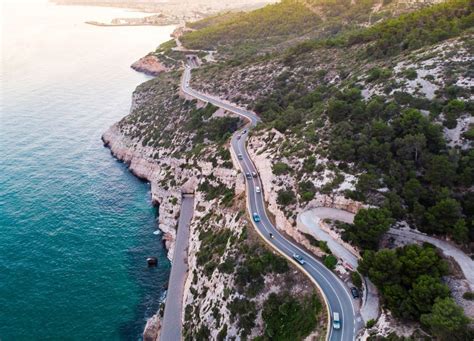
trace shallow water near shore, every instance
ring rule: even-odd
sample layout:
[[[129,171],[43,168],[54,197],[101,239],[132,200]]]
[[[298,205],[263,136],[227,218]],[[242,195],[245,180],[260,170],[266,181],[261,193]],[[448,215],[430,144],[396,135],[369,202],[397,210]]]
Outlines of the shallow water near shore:
[[[125,10],[94,7],[58,6],[46,3],[36,3],[27,7],[21,4],[2,4],[2,40],[0,150],[2,157],[0,164],[0,340],[55,339],[94,340],[139,339],[147,318],[156,311],[169,275],[169,265],[160,235],[152,233],[156,230],[156,211],[151,205],[149,185],[137,179],[103,147],[100,137],[107,128],[128,113],[134,88],[149,78],[130,69],[129,65],[168,38],[174,27],[99,27],[83,24],[87,20],[105,20],[128,15]],[[148,256],[159,257],[159,267],[148,268],[145,261]]]

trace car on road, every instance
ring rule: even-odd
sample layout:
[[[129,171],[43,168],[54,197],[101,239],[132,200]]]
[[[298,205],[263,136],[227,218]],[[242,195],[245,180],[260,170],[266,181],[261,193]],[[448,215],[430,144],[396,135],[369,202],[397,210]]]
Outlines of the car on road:
[[[252,172],[252,175],[255,179],[257,177],[257,173],[256,172]]]
[[[239,134],[237,137],[238,141],[241,137]]]
[[[260,222],[261,220],[259,215],[255,212],[253,214],[253,220],[256,222]]]
[[[273,233],[270,232],[269,234],[270,238],[272,238],[273,240],[274,236]]]
[[[293,253],[293,258],[299,263],[302,265],[304,265],[306,263],[304,259],[300,255],[295,253],[294,255]]]
[[[351,293],[354,299],[357,298],[361,297],[359,296],[359,292],[357,288],[355,287],[351,287]]]
[[[246,174],[246,178],[249,179],[253,178],[252,177],[250,173],[248,171]]]
[[[257,185],[255,189],[256,193],[260,193],[261,191],[260,187],[258,186]]]
[[[243,160],[243,155],[239,153],[238,155],[238,159],[241,160]]]
[[[341,323],[340,319],[339,314],[338,312],[334,312],[333,315],[333,327],[334,329],[339,330],[341,327]]]

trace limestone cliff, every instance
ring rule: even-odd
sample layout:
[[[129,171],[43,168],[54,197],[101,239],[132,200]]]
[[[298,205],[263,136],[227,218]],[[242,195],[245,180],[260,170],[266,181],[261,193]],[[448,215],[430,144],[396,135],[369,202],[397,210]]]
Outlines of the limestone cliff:
[[[285,260],[266,247],[253,230],[246,212],[244,195],[245,185],[242,174],[233,166],[227,139],[217,136],[221,122],[226,124],[235,122],[227,113],[179,96],[178,77],[170,73],[163,74],[139,86],[134,93],[130,114],[107,130],[102,137],[105,144],[116,158],[126,163],[133,174],[150,182],[153,202],[159,206],[159,220],[158,227],[163,233],[169,259],[172,259],[182,192],[195,193],[195,213],[191,224],[188,260],[189,269],[184,293],[183,318],[185,338],[192,339],[204,335],[214,338],[257,336],[263,334],[266,326],[262,311],[272,293],[274,300],[292,300],[306,309],[312,309],[310,329],[303,332],[314,336],[323,334],[325,317],[318,294],[310,281]],[[144,334],[145,340],[158,340],[162,323],[161,311],[148,320]],[[261,265],[253,269],[255,261]],[[249,310],[241,311],[244,305]],[[304,302],[312,302],[310,307]]]

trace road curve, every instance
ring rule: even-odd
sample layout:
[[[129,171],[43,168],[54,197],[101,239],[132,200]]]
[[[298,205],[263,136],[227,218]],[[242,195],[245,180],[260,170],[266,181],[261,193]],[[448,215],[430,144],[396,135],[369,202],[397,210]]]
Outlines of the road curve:
[[[352,299],[345,284],[331,271],[311,255],[282,235],[279,231],[271,222],[266,213],[262,184],[258,176],[246,181],[247,187],[247,204],[250,216],[257,212],[262,221],[256,223],[252,221],[259,234],[274,248],[293,262],[308,275],[311,279],[321,290],[327,303],[332,322],[333,312],[339,312],[342,326],[337,330],[329,326],[327,338],[332,341],[350,341],[354,340],[358,330],[361,326],[360,317],[355,311]],[[194,90],[189,85],[191,74],[191,67],[186,65],[181,84],[181,89],[185,94],[209,103],[241,116],[251,122],[246,127],[254,127],[259,121],[258,116],[254,113]],[[247,173],[258,172],[247,152],[246,145],[247,134],[244,129],[237,132],[232,136],[231,146],[235,156],[239,155],[238,161],[243,174]],[[292,257],[295,253],[302,256],[306,262],[304,265],[297,264]],[[261,191],[257,192],[256,187],[260,187]],[[274,238],[269,238],[271,233]]]

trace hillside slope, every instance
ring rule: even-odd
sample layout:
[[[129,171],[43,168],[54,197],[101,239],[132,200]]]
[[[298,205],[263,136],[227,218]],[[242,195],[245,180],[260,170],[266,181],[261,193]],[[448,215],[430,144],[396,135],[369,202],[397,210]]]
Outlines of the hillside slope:
[[[461,340],[471,338],[465,314],[474,314],[469,284],[456,267],[456,260],[447,259],[431,245],[401,246],[385,235],[391,226],[405,225],[449,242],[453,246],[472,256],[474,200],[473,103],[473,4],[471,0],[427,1],[374,1],[286,0],[249,13],[227,13],[194,23],[174,34],[178,39],[165,43],[153,53],[170,70],[138,88],[131,113],[105,135],[115,153],[152,182],[152,191],[160,206],[160,217],[172,243],[181,186],[190,186],[196,190],[196,212],[192,224],[189,262],[191,269],[184,301],[186,339],[224,339],[230,337],[272,339],[279,323],[271,316],[286,317],[277,307],[282,303],[298,312],[304,329],[292,323],[281,337],[296,340],[322,333],[324,315],[310,282],[262,245],[252,233],[244,208],[244,178],[232,168],[227,138],[242,122],[209,105],[184,100],[178,89],[178,80],[188,54],[200,63],[191,80],[192,87],[258,112],[263,122],[252,132],[247,146],[260,175],[266,202],[278,228],[336,270],[348,285],[363,286],[357,273],[335,258],[326,244],[297,229],[297,215],[313,207],[324,206],[355,212],[354,224],[326,221],[333,234],[363,257],[358,271],[376,284],[386,312],[372,333],[386,336],[391,332],[417,337],[427,332],[443,340],[448,334]],[[389,325],[384,324],[390,314],[394,317]]]
[[[397,16],[401,14],[439,1],[434,0],[409,2],[402,1],[362,0],[353,1],[349,0],[338,1],[328,0],[285,0],[248,13],[231,13],[188,24],[189,28],[198,30],[187,33],[181,39],[184,45],[191,49],[211,50],[215,49],[224,57],[237,59],[274,52],[308,39],[331,37],[336,34],[350,30],[368,26],[384,19]]]
[[[227,39],[219,36],[234,19],[207,26],[184,37],[183,44],[206,41],[205,49],[215,44],[220,61],[206,64],[194,72],[193,87],[255,110],[264,121],[249,143],[261,172],[266,173],[270,164],[272,181],[265,187],[273,212],[286,218],[285,229],[295,225],[298,213],[319,204],[327,194],[337,201],[348,199],[379,207],[366,214],[364,209],[360,214],[361,223],[336,227],[344,240],[363,250],[378,250],[383,235],[390,225],[384,222],[402,221],[423,232],[453,241],[470,255],[474,239],[473,206],[474,153],[472,149],[473,121],[473,24],[472,1],[452,0],[406,13],[391,11],[389,17],[366,28],[366,16],[358,17],[349,9],[336,16],[341,28],[335,35],[324,30],[331,12],[320,6],[312,12],[311,24],[302,36],[295,37],[290,28],[276,26],[277,50],[271,42],[266,55],[242,54],[232,51],[250,43],[256,46],[266,37],[259,25],[266,26],[264,20],[247,27],[241,23],[239,37],[229,52],[220,52],[227,48]],[[396,310],[392,304],[386,304],[398,318],[408,321],[422,321],[429,329],[428,318],[432,308],[436,311],[435,298],[444,296],[431,291],[431,298],[423,309],[410,302]],[[472,303],[460,296],[470,290],[468,285],[459,293],[456,284],[451,289],[467,313],[473,314]],[[299,12],[307,14],[300,6],[307,6],[310,2],[282,2],[269,18],[278,21],[278,13],[286,6],[296,6]],[[388,292],[379,284],[384,301],[388,302],[401,293]],[[360,18],[358,27],[354,28],[354,21],[344,27],[343,16]],[[377,267],[375,258],[361,272],[373,278],[369,269]],[[446,272],[431,280],[441,282],[453,275]],[[386,5],[388,9],[400,8],[399,2]],[[419,278],[415,276],[409,280],[409,287]],[[410,289],[400,285],[400,292]],[[431,324],[434,333],[440,332]],[[356,7],[346,6],[356,12]]]

